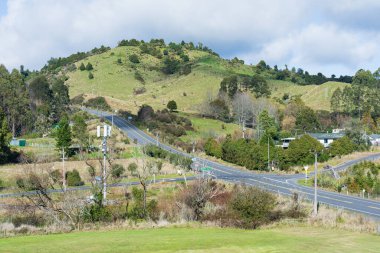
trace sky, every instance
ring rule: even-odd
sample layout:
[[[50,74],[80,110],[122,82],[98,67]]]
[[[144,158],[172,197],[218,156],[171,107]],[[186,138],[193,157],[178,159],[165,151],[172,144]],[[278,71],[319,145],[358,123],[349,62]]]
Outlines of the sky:
[[[9,69],[23,65],[30,70],[42,68],[51,57],[67,56],[78,51],[88,51],[101,45],[115,47],[120,40],[133,38],[147,40],[154,38],[163,38],[167,42],[192,41],[196,43],[201,42],[211,48],[225,58],[232,58],[236,56],[249,64],[255,64],[262,59],[271,66],[275,65],[301,68],[312,73],[322,72],[326,75],[353,75],[359,69],[376,70],[380,65],[380,0],[243,0],[153,0],[4,0],[0,0],[0,64],[4,64]]]

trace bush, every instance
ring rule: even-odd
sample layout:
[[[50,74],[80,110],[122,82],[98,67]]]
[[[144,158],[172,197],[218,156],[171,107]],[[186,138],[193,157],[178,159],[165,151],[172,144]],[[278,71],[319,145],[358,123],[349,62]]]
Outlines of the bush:
[[[173,74],[178,71],[178,70],[180,66],[180,62],[177,60],[173,58],[167,57],[164,61],[164,66],[162,70],[163,73],[166,74]]]
[[[117,61],[118,64],[122,64],[122,62],[121,58],[118,58]]]
[[[133,90],[133,94],[136,95],[142,94],[146,92],[146,88],[144,87],[135,87]]]
[[[145,81],[143,77],[140,72],[136,71],[134,75],[134,78],[138,81],[139,81],[143,84],[145,84]]]
[[[256,228],[270,221],[271,214],[275,208],[276,199],[274,195],[266,191],[259,189],[260,188],[242,186],[242,187],[237,186],[234,189],[231,201],[229,205],[232,211],[237,217],[236,224],[238,227],[245,228]]]
[[[85,106],[93,108],[96,108],[101,110],[110,111],[111,109],[111,108],[106,101],[104,97],[96,97],[88,100],[85,104]]]
[[[355,150],[355,146],[354,144],[349,137],[345,136],[335,141],[330,145],[329,152],[330,150],[330,155],[334,157],[335,156],[339,156],[346,155],[351,153]]]
[[[84,101],[84,94],[82,94],[84,93],[80,94],[71,99],[71,104],[76,105],[81,105]]]
[[[130,56],[128,57],[130,61],[131,62],[136,64],[140,63],[140,61],[138,55],[134,54],[130,54],[132,55],[128,55]]]
[[[86,70],[89,71],[93,70],[93,67],[91,63],[89,61],[86,66]]]
[[[83,71],[87,69],[86,68],[83,62],[82,62],[79,68],[82,72]]]
[[[93,77],[95,76],[91,73],[93,72],[89,72],[88,78],[91,79],[95,78]]]
[[[70,186],[80,186],[84,185],[84,183],[81,179],[79,172],[75,169],[73,171],[69,171],[66,173],[66,177],[67,185]]]
[[[168,102],[167,107],[171,112],[176,111],[177,109],[177,103],[173,100],[172,100]]]
[[[213,156],[219,158],[223,157],[222,156],[222,146],[215,140],[211,138],[209,138],[206,142],[204,146],[204,150],[207,155]]]
[[[111,174],[112,178],[117,179],[121,178],[125,172],[125,167],[124,169],[123,165],[119,164],[113,164],[111,168]]]

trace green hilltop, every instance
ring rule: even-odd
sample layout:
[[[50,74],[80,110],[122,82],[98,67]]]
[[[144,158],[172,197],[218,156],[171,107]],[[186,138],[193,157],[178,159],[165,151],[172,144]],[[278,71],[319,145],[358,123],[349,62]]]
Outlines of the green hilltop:
[[[197,108],[207,96],[211,94],[216,95],[219,89],[221,80],[225,77],[233,74],[242,75],[256,75],[258,67],[253,65],[247,65],[236,58],[232,60],[223,59],[211,51],[194,48],[188,49],[184,47],[176,51],[165,44],[153,47],[156,51],[152,53],[138,45],[117,47],[98,54],[91,55],[74,63],[76,68],[66,74],[69,78],[66,82],[70,88],[70,97],[72,98],[81,94],[87,99],[98,96],[104,96],[113,108],[121,108],[136,112],[141,104],[148,104],[157,109],[165,108],[169,100],[176,100],[179,111],[190,112],[197,112]],[[317,110],[330,110],[330,100],[333,92],[339,87],[343,87],[350,84],[329,81],[320,85],[300,85],[289,81],[268,79],[265,71],[262,76],[266,77],[273,101],[280,101],[284,94],[291,96],[299,95],[307,105]],[[173,74],[165,74],[162,70],[166,58],[174,59],[182,63]],[[93,70],[80,70],[81,65],[87,66],[88,62],[92,64]],[[130,59],[132,54],[138,57],[138,62],[134,63]],[[191,67],[190,73],[183,73],[186,65]],[[90,72],[94,78],[89,78]],[[188,59],[181,59],[185,55]]]

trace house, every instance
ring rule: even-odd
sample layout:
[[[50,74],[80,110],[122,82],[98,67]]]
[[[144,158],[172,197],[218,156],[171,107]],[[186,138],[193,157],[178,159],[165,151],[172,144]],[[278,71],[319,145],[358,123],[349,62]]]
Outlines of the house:
[[[309,133],[309,135],[316,139],[326,148],[328,148],[332,142],[338,139],[343,137],[346,134],[342,133]]]
[[[325,148],[329,147],[331,143],[335,140],[343,137],[344,135],[345,134],[341,132],[339,133],[307,133],[311,136],[319,141]],[[282,143],[281,147],[285,149],[287,149],[289,146],[290,142],[296,139],[295,137],[291,137],[289,138],[285,138],[281,139]],[[380,134],[379,136],[379,145],[380,143]]]
[[[372,135],[367,135],[368,139],[371,143],[372,146],[380,146],[380,134],[370,134]]]
[[[284,149],[287,149],[289,146],[290,142],[296,139],[297,138],[291,137],[287,138],[285,138],[281,139],[282,143],[281,147]]]

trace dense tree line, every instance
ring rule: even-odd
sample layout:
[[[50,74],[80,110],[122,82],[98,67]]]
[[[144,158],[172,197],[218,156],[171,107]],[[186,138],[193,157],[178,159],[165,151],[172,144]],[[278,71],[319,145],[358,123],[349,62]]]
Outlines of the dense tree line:
[[[267,78],[271,79],[289,81],[297,84],[304,85],[316,84],[319,85],[324,83],[328,81],[342,82],[347,83],[352,83],[352,76],[344,76],[336,77],[335,75],[331,75],[331,77],[327,77],[321,73],[317,73],[316,75],[311,74],[307,71],[300,68],[296,69],[297,68],[293,67],[289,70],[287,65],[285,65],[285,69],[279,69],[277,65],[272,68],[268,65],[262,59],[255,67],[256,73],[266,77]]]
[[[37,76],[26,82],[18,70],[14,70],[10,73],[3,65],[0,65],[0,109],[4,114],[9,129],[14,137],[31,132],[46,133],[53,124],[57,123],[62,116],[69,110],[69,100],[68,87],[64,84],[64,80],[60,78],[48,78],[43,75]]]
[[[65,66],[71,65],[78,61],[82,60],[92,55],[100,54],[106,52],[111,49],[110,47],[106,47],[102,45],[100,48],[95,48],[87,52],[79,52],[66,57],[51,58],[47,63],[41,70],[43,72],[54,72]]]

